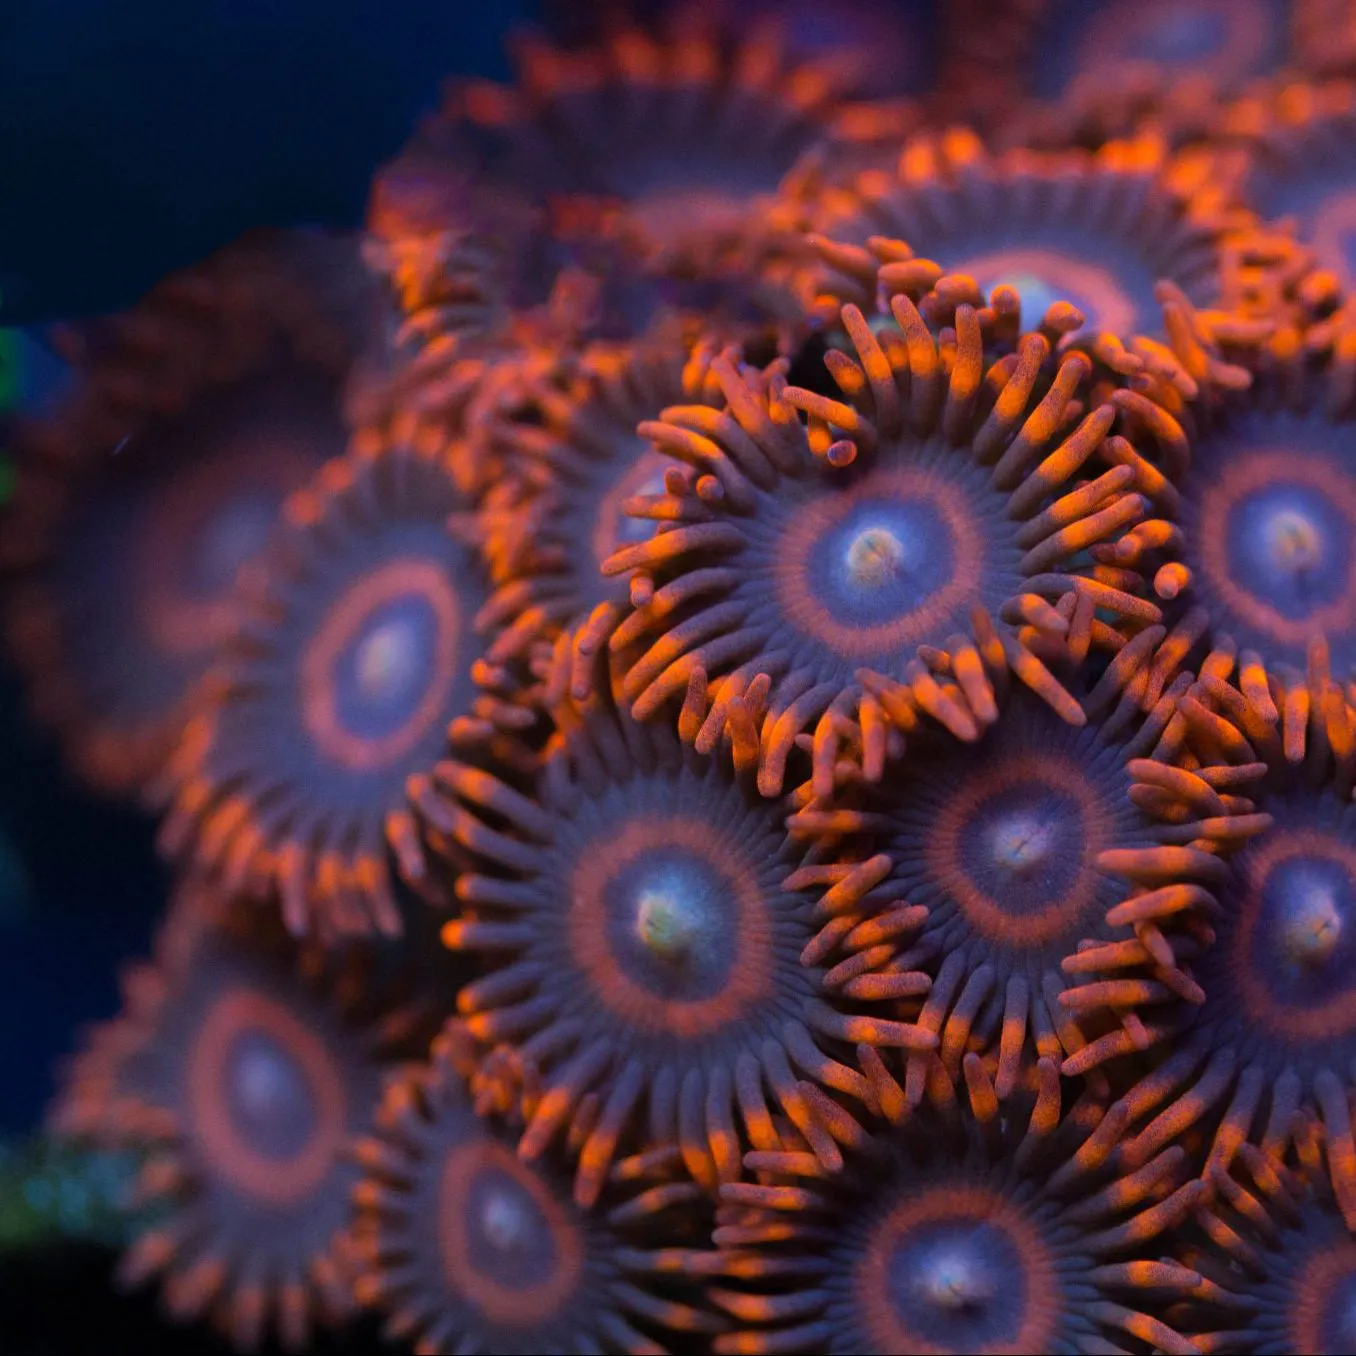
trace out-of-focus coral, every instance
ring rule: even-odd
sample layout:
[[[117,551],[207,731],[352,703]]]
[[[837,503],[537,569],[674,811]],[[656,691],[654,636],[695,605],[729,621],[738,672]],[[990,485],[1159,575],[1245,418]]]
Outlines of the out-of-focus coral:
[[[1278,264],[1260,276],[1245,255],[1238,271],[1241,304],[1259,314],[1273,314],[1286,341],[1286,357],[1292,351],[1332,358],[1342,387],[1341,401],[1356,400],[1356,309],[1350,293],[1356,274],[1353,234],[1356,229],[1356,86],[1346,80],[1315,84],[1281,82],[1231,106],[1210,151],[1233,196],[1266,219],[1270,227],[1266,251]]]
[[[167,851],[211,873],[227,892],[279,898],[289,926],[300,933],[315,924],[328,933],[400,932],[401,922],[393,891],[392,848],[416,880],[422,880],[417,831],[404,803],[406,779],[436,763],[452,724],[469,740],[532,723],[532,714],[514,703],[507,676],[486,664],[476,620],[489,594],[465,498],[447,461],[398,446],[334,460],[284,505],[282,524],[242,586],[238,624],[226,640],[166,775],[173,799],[160,836]]]
[[[930,319],[948,320],[962,302],[978,308],[985,335],[1011,340],[1023,328],[1040,330],[1059,348],[1080,347],[1134,396],[1149,379],[1188,404],[1217,385],[1232,386],[1246,379],[1225,360],[1233,348],[1249,351],[1270,333],[1263,316],[1251,325],[1239,318],[1235,259],[1249,260],[1259,289],[1268,278],[1261,222],[1244,208],[1211,161],[1173,155],[1156,135],[1114,142],[1093,151],[991,153],[967,131],[954,130],[943,136],[912,139],[891,166],[822,188],[786,205],[808,226],[834,243],[819,250],[824,261],[803,278],[807,300],[827,284],[826,310],[846,296],[861,303],[870,295],[876,268],[889,264],[894,285],[910,284],[924,293],[919,306]]]
[[[184,725],[193,689],[238,616],[231,591],[238,571],[262,547],[284,498],[345,446],[344,381],[355,351],[345,320],[320,303],[290,262],[293,245],[287,238],[258,237],[165,281],[131,312],[67,332],[59,341],[73,369],[70,394],[52,410],[18,423],[11,435],[16,480],[0,537],[5,573],[5,630],[28,678],[34,710],[59,729],[72,764],[100,789],[138,792],[161,767]]]
[[[633,339],[715,325],[729,337],[783,321],[789,306],[783,284],[788,258],[803,246],[769,209],[771,197],[804,155],[886,145],[917,121],[911,105],[857,100],[841,62],[805,62],[782,42],[778,25],[733,28],[700,7],[689,7],[655,30],[633,22],[609,22],[592,42],[567,50],[533,40],[519,45],[516,85],[465,84],[450,87],[442,105],[376,181],[369,221],[375,239],[369,252],[407,317],[405,331],[414,347],[450,345],[460,356],[500,354],[506,342],[578,343],[591,339]]]
[[[1035,0],[1036,19],[1019,66],[1029,105],[1020,108],[1008,135],[1014,141],[1023,137],[1048,145],[1069,144],[1095,145],[1148,124],[1177,141],[1208,136],[1217,129],[1228,102],[1271,77],[1350,74],[1356,66],[1356,8],[1347,0]]]
[[[722,261],[753,258],[769,244],[761,219],[768,197],[802,154],[827,136],[855,140],[899,131],[885,106],[871,119],[850,96],[851,81],[782,47],[775,27],[738,34],[702,21],[701,10],[686,10],[667,35],[652,35],[640,27],[618,26],[589,46],[565,51],[534,40],[518,46],[518,79],[514,87],[476,83],[449,88],[441,111],[428,120],[381,184],[378,231],[390,220],[458,229],[467,223],[457,215],[494,193],[508,214],[545,200],[562,228],[601,229],[626,243],[640,258],[666,272],[709,271]]]
[[[336,1323],[352,1311],[347,1197],[358,1176],[349,1141],[372,1127],[384,1069],[427,1049],[430,1014],[417,1006],[383,1009],[357,953],[338,963],[290,943],[277,918],[254,913],[243,926],[222,900],[191,885],[181,894],[161,939],[157,961],[127,974],[123,1015],[95,1031],[73,1067],[51,1121],[57,1134],[141,1155],[135,1198],[141,1213],[118,1274],[129,1287],[160,1276],[165,1309],[177,1319],[210,1314],[243,1347],[253,1347],[271,1327],[290,1348],[302,1348],[316,1323]]]
[[[76,1238],[116,1246],[124,1240],[127,1227],[125,1203],[137,1169],[136,1155],[39,1140],[27,1144],[0,1144],[0,1256],[60,1240]]]

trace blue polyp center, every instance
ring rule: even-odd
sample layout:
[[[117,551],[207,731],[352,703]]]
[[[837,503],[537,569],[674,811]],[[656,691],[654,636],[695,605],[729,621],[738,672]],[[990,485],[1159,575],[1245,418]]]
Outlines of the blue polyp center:
[[[1335,1283],[1323,1302],[1318,1326],[1324,1340],[1322,1350],[1329,1352],[1356,1352],[1356,1274],[1349,1273]]]
[[[399,731],[413,716],[426,691],[436,659],[438,621],[425,597],[407,594],[374,608],[340,657],[335,678],[339,719],[345,729],[364,738],[379,738]]]
[[[947,523],[927,500],[865,499],[820,537],[811,553],[809,576],[820,584],[820,602],[838,622],[852,626],[871,627],[905,617],[924,605],[930,596],[951,582],[957,565],[954,539]]]
[[[1000,819],[994,823],[990,837],[990,857],[996,868],[1007,872],[1012,879],[1020,879],[1044,870],[1058,841],[1058,828],[1054,825],[1042,823],[1035,814],[1017,813]]]
[[[233,1039],[226,1063],[226,1102],[235,1134],[255,1155],[284,1162],[295,1158],[307,1147],[318,1128],[319,1116],[314,1094],[304,1068],[289,1049],[268,1032],[256,1029],[239,1032]]]
[[[1351,564],[1351,525],[1337,507],[1315,487],[1302,484],[1273,483],[1241,499],[1234,507],[1225,529],[1230,575],[1238,586],[1288,619],[1302,619],[1318,609],[1336,601],[1346,594]]]
[[[1066,223],[1048,219],[1028,222],[1019,216],[990,225],[986,232],[947,242],[947,257],[957,272],[969,274],[989,296],[1000,284],[1015,289],[1020,296],[1023,327],[1037,326],[1051,305],[1066,301],[1085,317],[1080,335],[1102,330],[1123,335],[1143,325],[1157,331],[1161,312],[1153,292],[1162,266],[1154,260],[1154,243],[1118,234],[1123,228],[1112,222],[1070,220]]]
[[[889,1260],[890,1301],[901,1324],[910,1335],[930,1345],[958,1351],[1014,1342],[1021,1332],[1027,1301],[1022,1258],[1010,1235],[993,1224],[969,1220],[941,1221],[910,1230],[895,1246]]]
[[[1279,929],[1282,951],[1289,963],[1306,967],[1318,967],[1329,961],[1340,943],[1344,922],[1340,902],[1326,882],[1314,881],[1306,885],[1298,897],[1294,899]]]
[[[551,1226],[531,1192],[508,1172],[498,1167],[484,1167],[477,1173],[462,1203],[469,1265],[500,1285],[529,1292],[549,1282],[558,1264],[557,1243]]]
[[[1356,885],[1344,863],[1315,854],[1288,858],[1273,866],[1263,883],[1253,951],[1256,963],[1274,1000],[1288,1008],[1317,1007],[1352,989],[1356,980],[1356,929],[1351,925],[1356,907]]]
[[[196,543],[194,558],[188,563],[190,583],[194,594],[206,597],[218,596],[230,588],[241,566],[260,552],[266,542],[278,514],[278,498],[276,494],[257,492],[237,494],[205,522]]]
[[[724,990],[733,965],[737,964],[738,932],[734,881],[679,849],[647,851],[618,871],[605,888],[605,910],[609,942],[615,961],[631,982],[663,1001],[696,1001],[717,996]]]
[[[1025,328],[1037,325],[1050,307],[1059,302],[1067,302],[1078,308],[1085,317],[1085,329],[1092,330],[1098,327],[1096,308],[1089,299],[1081,295],[1066,284],[1029,270],[1018,269],[1011,271],[996,271],[977,276],[976,280],[987,295],[997,286],[1004,285],[1014,288],[1020,294],[1022,323]]]
[[[663,494],[665,473],[673,462],[636,438],[636,452],[631,470],[627,473],[624,484],[626,498]],[[622,512],[619,502],[616,516],[615,539],[610,545],[614,548],[647,540],[654,534],[657,524],[653,519],[633,517]]]
[[[966,864],[971,887],[1012,917],[1039,914],[1068,896],[1079,880],[1085,860],[1085,831],[1082,808],[1074,795],[1053,786],[1029,785],[999,791],[979,804],[960,833],[959,859]]]

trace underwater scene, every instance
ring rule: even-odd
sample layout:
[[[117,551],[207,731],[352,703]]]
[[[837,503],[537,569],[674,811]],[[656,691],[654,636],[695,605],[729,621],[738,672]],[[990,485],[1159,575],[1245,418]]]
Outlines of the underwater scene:
[[[1356,1339],[1356,0],[630,0],[260,6],[57,0],[0,14],[0,1353],[1348,1353]]]

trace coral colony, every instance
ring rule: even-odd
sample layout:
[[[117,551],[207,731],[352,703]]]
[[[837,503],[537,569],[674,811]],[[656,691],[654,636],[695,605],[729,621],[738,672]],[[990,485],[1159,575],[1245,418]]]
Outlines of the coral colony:
[[[307,1347],[364,1320],[415,1352],[1356,1351],[1356,207],[1356,6],[1341,0],[948,0],[860,4],[677,6],[522,41],[511,84],[457,83],[375,180],[362,239],[315,230],[252,236],[162,283],[128,313],[59,332],[71,380],[59,404],[20,424],[2,548],[6,637],[76,774],[155,813],[176,882],[153,958],[127,977],[125,1009],[72,1058],[49,1128],[61,1140],[133,1153],[141,1166],[118,1280],[157,1288],[167,1321],[216,1324],[236,1346]]]

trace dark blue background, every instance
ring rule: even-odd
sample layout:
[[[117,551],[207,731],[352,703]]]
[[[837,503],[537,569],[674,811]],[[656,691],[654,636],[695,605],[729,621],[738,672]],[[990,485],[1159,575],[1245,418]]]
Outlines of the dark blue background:
[[[0,13],[0,321],[11,323],[122,306],[165,272],[199,257],[253,225],[307,222],[357,223],[372,168],[397,149],[419,112],[435,100],[440,81],[452,73],[506,74],[502,35],[534,9],[530,0],[387,0],[1,0]]]

